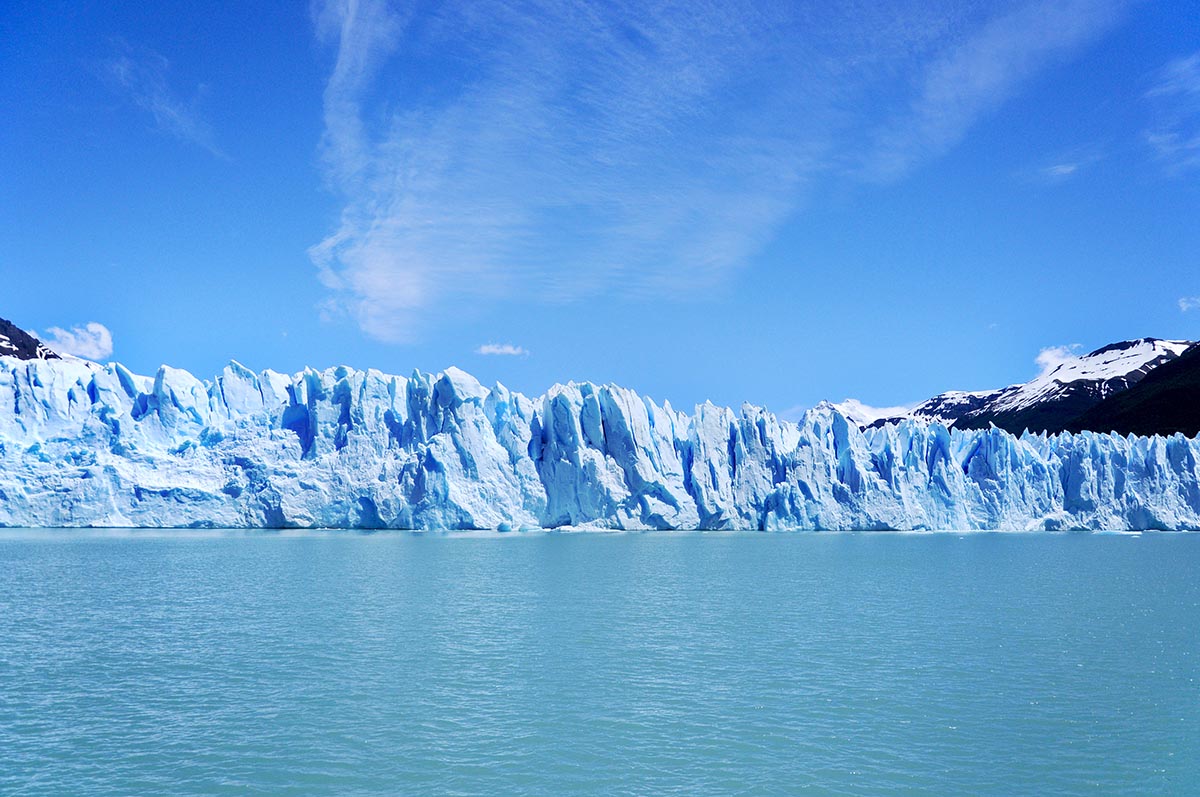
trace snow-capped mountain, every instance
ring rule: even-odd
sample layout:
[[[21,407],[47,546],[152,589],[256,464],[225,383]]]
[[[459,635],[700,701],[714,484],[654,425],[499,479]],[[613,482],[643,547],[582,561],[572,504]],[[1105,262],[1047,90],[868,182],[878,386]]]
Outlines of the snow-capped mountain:
[[[0,317],[0,356],[7,356],[19,359],[57,359],[59,355],[47,347],[34,337],[7,320]]]
[[[1190,436],[1200,435],[1200,346],[1194,346],[1177,358],[1156,367],[1135,385],[1128,389],[1111,395],[1070,422],[1067,431],[1079,431],[1085,429],[1110,430],[1122,434],[1173,434],[1177,432]]]
[[[872,421],[876,425],[908,418],[945,423],[960,429],[984,429],[993,424],[1016,434],[1026,429],[1037,432],[1057,432],[1068,428],[1072,421],[1105,399],[1135,385],[1156,368],[1177,358],[1195,344],[1189,341],[1162,340],[1153,338],[1143,338],[1108,345],[1085,355],[1069,359],[1051,371],[1029,382],[991,391],[968,392],[954,391],[941,394],[917,405],[908,411]]]
[[[831,406],[816,407],[793,424],[749,404],[737,412],[706,403],[687,414],[614,385],[566,384],[532,400],[498,385],[487,388],[459,369],[403,377],[339,367],[288,375],[231,364],[211,382],[165,365],[153,376],[138,376],[118,364],[0,357],[0,526],[483,528],[581,527],[631,529],[1200,529],[1200,441],[1182,436],[1139,438],[1092,434],[1016,437],[1000,429],[965,431],[914,419],[863,431]]]

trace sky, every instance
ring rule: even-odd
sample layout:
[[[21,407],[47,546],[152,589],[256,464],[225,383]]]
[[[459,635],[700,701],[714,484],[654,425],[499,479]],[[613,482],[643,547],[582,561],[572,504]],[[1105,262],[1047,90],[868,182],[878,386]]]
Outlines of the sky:
[[[824,399],[904,406],[948,389],[986,389],[1026,380],[1065,357],[1136,336],[1200,340],[1200,17],[1193,2],[825,2],[384,2],[372,0],[227,4],[14,1],[0,11],[0,314],[63,349],[151,374],[163,362],[211,377],[230,360],[286,372],[344,364],[402,374],[456,367],[534,396],[566,380],[620,383],[672,405],[759,403],[789,417]]]

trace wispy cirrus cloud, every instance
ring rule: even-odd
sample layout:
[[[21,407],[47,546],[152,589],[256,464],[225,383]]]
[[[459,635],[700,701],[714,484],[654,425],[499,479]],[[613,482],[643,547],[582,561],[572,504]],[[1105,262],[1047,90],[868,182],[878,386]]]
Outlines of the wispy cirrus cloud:
[[[1092,42],[1118,22],[1127,3],[1118,0],[1071,0],[1055,3],[1032,2],[1005,8],[917,70],[917,90],[910,104],[879,131],[875,148],[864,163],[867,176],[885,180],[901,177],[918,162],[940,155],[960,141],[980,118],[995,111],[1035,75]],[[1074,164],[1058,164],[1061,177],[1075,172]]]
[[[217,145],[212,127],[199,110],[199,102],[205,90],[204,86],[198,87],[194,98],[186,100],[171,88],[168,80],[170,61],[160,54],[147,48],[135,49],[122,42],[117,43],[118,52],[102,64],[102,75],[112,87],[134,105],[151,116],[157,129],[178,139],[206,150],[214,156],[224,159],[228,157]]]
[[[1041,174],[1050,179],[1064,179],[1077,173],[1080,167],[1079,163],[1072,162],[1056,164],[1041,169]]]
[[[501,344],[493,343],[489,343],[480,346],[476,349],[476,353],[481,355],[502,356],[527,356],[531,353],[523,347],[508,343]]]
[[[1165,65],[1156,75],[1154,85],[1145,95],[1153,107],[1155,118],[1153,126],[1145,132],[1145,140],[1161,163],[1172,173],[1179,173],[1200,167],[1200,51],[1191,55],[1175,59]]]
[[[616,285],[632,292],[699,290],[752,251],[769,225],[788,211],[809,143],[788,142],[779,123],[749,125],[706,106],[705,97],[732,89],[726,64],[755,55],[751,30],[767,23],[749,9],[660,11],[635,4],[582,6],[558,2],[444,9],[418,25],[384,3],[366,1],[322,8],[317,29],[338,48],[336,62],[325,95],[326,134],[323,149],[330,183],[347,199],[337,230],[310,251],[333,298],[333,308],[349,312],[369,335],[388,342],[411,339],[419,310],[454,296],[495,296],[518,291],[546,299],[566,299]],[[402,108],[378,123],[377,75],[393,53],[389,68],[401,84]],[[463,77],[428,88],[412,84],[465,66]]]
[[[1022,172],[1017,178],[1028,182],[1046,185],[1057,185],[1078,177],[1107,156],[1107,148],[1099,144],[1087,144],[1059,152],[1052,157],[1043,160],[1041,164]]]
[[[1200,309],[1200,296],[1185,296],[1178,299],[1178,306],[1181,312],[1188,312],[1194,310]]]
[[[837,8],[824,3],[771,5],[740,0],[679,6],[639,2],[569,3],[562,0],[518,0],[503,4],[450,4],[418,14],[379,0],[329,1],[315,6],[317,34],[336,54],[324,96],[323,160],[329,185],[345,203],[335,229],[309,252],[330,295],[325,311],[350,315],[374,339],[412,341],[431,308],[457,301],[516,295],[539,301],[570,299],[602,292],[659,297],[685,296],[711,289],[749,260],[819,179],[891,179],[944,152],[1037,72],[1100,36],[1120,15],[1118,0],[1019,3],[981,9],[943,0]]]

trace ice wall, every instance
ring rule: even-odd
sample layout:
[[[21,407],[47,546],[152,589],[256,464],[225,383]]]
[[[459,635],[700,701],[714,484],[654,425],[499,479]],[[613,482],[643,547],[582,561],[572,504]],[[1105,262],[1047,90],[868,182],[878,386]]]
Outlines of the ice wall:
[[[0,358],[0,526],[478,528],[587,527],[633,529],[1200,529],[1200,443],[1180,436],[1139,438],[1092,434],[1015,437],[1000,430],[950,431],[940,424],[909,421],[863,432],[829,406],[811,411],[798,423],[783,422],[761,408],[745,405],[739,413],[705,403],[687,415],[616,386],[561,384],[532,400],[497,385],[488,389],[460,369],[404,377],[340,368],[289,375],[253,372],[234,362],[210,382],[164,365],[153,378],[136,375],[119,365]]]

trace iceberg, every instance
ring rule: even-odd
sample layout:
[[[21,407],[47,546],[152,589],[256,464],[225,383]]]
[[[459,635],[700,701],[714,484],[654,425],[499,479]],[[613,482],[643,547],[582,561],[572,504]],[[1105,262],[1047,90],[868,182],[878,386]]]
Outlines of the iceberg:
[[[751,404],[736,411],[706,403],[688,414],[619,386],[569,383],[532,399],[497,384],[489,388],[459,369],[404,377],[341,367],[297,373],[254,372],[234,361],[208,382],[165,365],[152,377],[134,374],[119,364],[0,357],[0,525],[12,527],[154,527],[484,529],[584,528],[605,529],[1131,530],[1200,528],[1200,442],[1182,436],[1128,437],[1091,433],[1015,436],[997,428],[964,431],[917,417],[864,429],[834,406],[822,403],[793,424]]]

